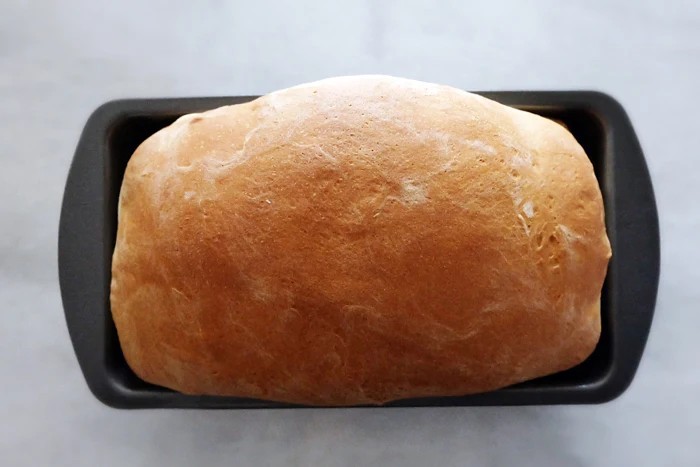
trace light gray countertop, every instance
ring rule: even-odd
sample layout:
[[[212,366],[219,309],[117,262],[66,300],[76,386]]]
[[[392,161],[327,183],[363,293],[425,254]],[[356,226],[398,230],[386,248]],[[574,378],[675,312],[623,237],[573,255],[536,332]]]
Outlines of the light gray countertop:
[[[700,466],[700,248],[700,3],[694,0],[664,2],[613,0],[506,2],[434,2],[393,1],[185,2],[90,1],[34,2],[6,0],[0,4],[0,388],[0,465],[139,466],[214,464],[352,466],[356,465],[681,466]],[[383,73],[454,85],[468,90],[535,89],[598,89],[612,94],[625,106],[638,133],[652,173],[661,220],[662,272],[656,318],[640,369],[630,389],[616,401],[598,406],[507,408],[239,411],[117,411],[101,405],[88,391],[70,345],[59,296],[56,257],[58,215],[65,178],[80,131],[89,113],[103,101],[120,97],[186,96],[256,94],[331,75]]]

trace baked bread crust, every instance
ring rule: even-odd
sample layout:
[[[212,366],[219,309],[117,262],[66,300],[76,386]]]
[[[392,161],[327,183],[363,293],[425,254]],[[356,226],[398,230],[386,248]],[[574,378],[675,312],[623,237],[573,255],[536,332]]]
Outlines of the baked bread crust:
[[[123,352],[130,367],[143,380],[186,393],[237,396],[316,405],[376,404],[408,397],[461,395],[492,390],[576,366],[592,352],[600,335],[600,295],[610,254],[601,193],[588,157],[563,125],[454,88],[386,76],[355,76],[329,79],[281,90],[247,103],[184,116],[143,142],[128,162],[119,201],[119,224],[112,266],[111,307]]]

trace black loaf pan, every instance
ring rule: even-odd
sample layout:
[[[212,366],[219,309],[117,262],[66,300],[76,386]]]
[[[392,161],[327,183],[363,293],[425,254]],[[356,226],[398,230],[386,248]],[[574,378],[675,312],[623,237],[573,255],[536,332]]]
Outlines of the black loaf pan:
[[[653,317],[659,277],[659,244],[658,217],[650,178],[642,151],[630,122],[623,109],[613,98],[597,92],[487,92],[482,95],[508,105],[562,121],[566,124],[590,157],[601,187],[605,204],[607,228],[613,252],[602,294],[602,331],[599,345],[586,361],[569,370],[492,392],[468,396],[413,399],[387,403],[387,407],[526,405],[602,403],[616,398],[629,386],[640,362]],[[218,98],[146,99],[112,101],[99,107],[88,120],[79,142],[66,184],[59,229],[59,271],[61,292],[68,328],[79,363],[90,389],[97,398],[109,406],[120,408],[265,408],[300,406],[242,398],[185,395],[144,382],[133,373],[125,362],[111,316],[109,300],[112,256],[117,228],[117,203],[124,170],[132,153],[143,140],[184,114],[250,101],[255,97],[222,97]]]

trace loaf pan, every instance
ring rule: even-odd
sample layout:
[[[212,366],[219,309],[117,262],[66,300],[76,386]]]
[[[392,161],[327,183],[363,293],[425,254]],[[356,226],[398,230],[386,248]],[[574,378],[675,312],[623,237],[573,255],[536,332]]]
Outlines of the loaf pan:
[[[620,104],[606,94],[586,91],[560,92],[487,92],[479,94],[505,104],[561,121],[568,127],[590,157],[600,184],[605,204],[607,229],[613,252],[602,294],[602,329],[600,341],[592,355],[581,364],[569,370],[492,392],[468,396],[410,399],[387,403],[383,407],[526,405],[603,403],[621,395],[632,381],[643,353],[653,316],[659,277],[659,242],[658,219],[652,185],[642,151],[630,122]],[[66,183],[59,229],[59,278],[67,325],[80,366],[91,391],[101,402],[117,408],[268,408],[301,406],[243,398],[185,395],[141,381],[128,367],[121,350],[110,310],[111,259],[116,237],[118,196],[126,165],[133,152],[142,141],[183,114],[251,101],[254,97],[235,97],[118,100],[104,104],[91,115],[82,133]]]

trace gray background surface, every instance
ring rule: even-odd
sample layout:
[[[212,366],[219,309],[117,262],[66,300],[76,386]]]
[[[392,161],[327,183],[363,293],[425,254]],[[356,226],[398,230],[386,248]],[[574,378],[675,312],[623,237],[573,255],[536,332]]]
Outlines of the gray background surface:
[[[529,2],[467,1],[438,2],[386,1],[203,2],[69,1],[0,2],[0,379],[0,465],[72,465],[137,466],[214,464],[257,465],[418,465],[700,466],[700,249],[700,176],[700,5],[699,1],[543,0]],[[63,184],[80,131],[89,113],[108,98],[254,94],[328,76],[359,73],[384,73],[449,84],[469,90],[594,88],[613,94],[628,110],[647,156],[657,194],[662,233],[662,273],[656,319],[638,376],[624,396],[607,405],[572,407],[198,412],[194,411],[117,411],[100,405],[87,390],[70,345],[59,296],[56,259],[57,228]]]

